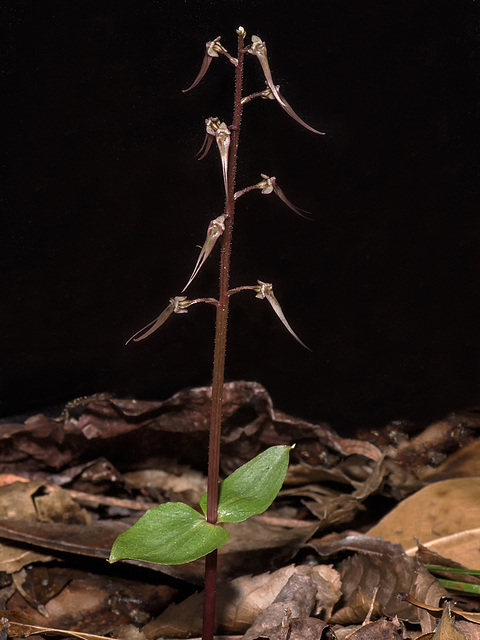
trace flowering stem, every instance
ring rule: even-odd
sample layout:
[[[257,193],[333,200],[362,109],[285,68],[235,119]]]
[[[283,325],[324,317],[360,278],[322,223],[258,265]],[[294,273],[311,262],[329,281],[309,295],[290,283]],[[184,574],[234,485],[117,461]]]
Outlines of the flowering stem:
[[[209,441],[207,522],[214,524],[217,522],[220,447],[224,378],[229,300],[229,281],[231,245],[235,204],[235,183],[238,143],[243,105],[241,100],[244,52],[244,31],[242,27],[237,30],[238,38],[238,63],[236,67],[236,74],[233,122],[231,129],[231,140],[229,154],[226,201],[224,213],[225,217],[225,230],[221,237],[221,253],[219,294],[216,318],[216,323],[211,407],[211,417]],[[202,640],[213,640],[215,621],[215,607],[217,572],[217,552],[215,551],[206,556],[204,610]]]

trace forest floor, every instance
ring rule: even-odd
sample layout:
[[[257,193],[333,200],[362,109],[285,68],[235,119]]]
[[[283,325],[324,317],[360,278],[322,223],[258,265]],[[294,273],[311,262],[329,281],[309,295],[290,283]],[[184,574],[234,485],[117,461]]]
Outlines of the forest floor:
[[[254,382],[234,382],[225,386],[224,416],[221,469],[224,477],[272,444],[295,444],[283,490],[268,511],[239,524],[226,525],[231,537],[219,551],[219,585],[217,591],[217,632],[222,638],[278,640],[428,638],[439,640],[480,640],[480,411],[457,411],[426,427],[400,421],[344,439],[325,423],[310,423],[275,410],[265,388]],[[163,403],[120,399],[104,394],[69,402],[61,415],[38,415],[0,424],[0,580],[1,638],[60,635],[91,640],[99,636],[129,640],[196,637],[201,636],[203,559],[185,565],[165,566],[131,561],[107,564],[113,540],[151,507],[169,501],[182,501],[195,508],[206,489],[210,388],[184,390]]]

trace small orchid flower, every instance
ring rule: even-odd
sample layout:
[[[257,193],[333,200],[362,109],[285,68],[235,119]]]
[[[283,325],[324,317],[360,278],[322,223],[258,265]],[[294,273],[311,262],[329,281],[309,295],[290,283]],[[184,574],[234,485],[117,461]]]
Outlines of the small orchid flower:
[[[295,120],[310,131],[320,135],[325,135],[324,132],[321,132],[313,128],[297,115],[293,109],[280,93],[279,86],[274,84],[269,65],[267,54],[267,49],[265,44],[258,36],[252,35],[252,45],[248,48],[248,52],[256,56],[260,63],[265,77],[266,82],[274,97],[283,109]]]
[[[139,342],[149,336],[165,323],[172,313],[180,314],[187,313],[188,307],[199,302],[204,302],[217,305],[217,300],[210,298],[203,298],[191,300],[187,300],[186,296],[177,296],[170,299],[169,304],[158,317],[134,334],[126,343],[127,344],[131,341]]]
[[[236,67],[238,63],[238,59],[232,57],[224,47],[220,43],[220,36],[206,43],[206,50],[199,73],[191,85],[186,90],[182,90],[184,93],[189,91],[199,84],[207,72],[213,58],[219,57],[219,54],[225,55]]]
[[[267,299],[271,306],[285,327],[294,338],[305,348],[310,351],[309,347],[303,343],[290,326],[282,310],[280,305],[273,292],[273,285],[270,283],[265,283],[259,280],[257,280],[259,286],[254,288],[257,293],[256,297],[260,299]]]
[[[297,207],[287,199],[282,189],[277,185],[275,176],[270,177],[262,173],[261,175],[263,180],[257,184],[239,191],[234,194],[235,199],[254,189],[260,189],[262,194],[267,195],[273,192],[292,210],[305,219],[311,220],[311,218],[302,214],[306,213],[310,213]]]
[[[226,195],[228,191],[228,154],[230,143],[230,131],[228,127],[223,121],[221,124],[219,118],[215,117],[205,119],[206,129],[206,134],[201,148],[197,154],[199,161],[207,155],[212,143],[214,137],[220,152],[225,190]]]
[[[282,310],[280,305],[273,292],[273,286],[271,283],[267,283],[257,280],[258,285],[254,286],[241,286],[230,290],[229,295],[246,290],[252,290],[256,292],[256,297],[260,299],[267,299],[275,312],[285,327],[294,338],[305,348],[310,351],[312,350],[299,339],[289,324]]]
[[[191,276],[187,283],[181,293],[183,293],[191,283],[210,254],[216,242],[225,230],[225,215],[222,215],[209,222],[206,238]]]

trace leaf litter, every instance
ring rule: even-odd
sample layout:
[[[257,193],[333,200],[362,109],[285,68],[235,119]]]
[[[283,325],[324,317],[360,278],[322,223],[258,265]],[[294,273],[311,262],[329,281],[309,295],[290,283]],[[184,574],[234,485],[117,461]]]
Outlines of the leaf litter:
[[[480,486],[479,445],[480,415],[474,410],[453,413],[425,428],[397,421],[380,430],[359,432],[356,438],[342,438],[326,423],[310,423],[275,410],[267,391],[258,383],[241,381],[226,384],[222,446],[222,473],[226,476],[270,445],[296,445],[283,489],[267,512],[244,522],[225,525],[231,536],[219,552],[217,633],[233,638],[283,640],[413,638],[457,639],[480,638]],[[169,566],[130,561],[113,566],[106,563],[113,541],[151,507],[180,499],[195,509],[207,486],[204,453],[207,449],[211,387],[184,390],[163,402],[140,401],[101,394],[69,402],[60,416],[35,415],[23,422],[7,421],[0,425],[0,599],[2,638],[55,635],[88,638],[105,636],[127,640],[197,637],[201,633],[203,558],[184,565]]]

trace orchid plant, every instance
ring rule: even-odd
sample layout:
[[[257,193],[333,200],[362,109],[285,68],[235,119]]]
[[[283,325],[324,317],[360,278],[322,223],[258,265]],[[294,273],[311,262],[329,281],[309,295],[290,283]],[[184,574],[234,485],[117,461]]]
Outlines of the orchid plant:
[[[220,441],[228,312],[231,296],[242,291],[253,291],[257,298],[266,300],[290,334],[304,347],[308,349],[290,326],[274,293],[272,284],[258,280],[257,284],[229,288],[232,229],[236,201],[250,191],[259,190],[263,195],[274,194],[288,207],[303,218],[307,212],[290,203],[274,176],[263,175],[257,184],[235,191],[238,144],[242,111],[245,105],[257,97],[276,101],[294,120],[313,133],[325,135],[303,121],[294,111],[273,81],[265,44],[258,36],[252,36],[250,45],[245,45],[245,29],[238,27],[238,53],[236,59],[220,44],[220,36],[206,43],[206,51],[198,76],[185,91],[189,91],[198,85],[207,72],[213,60],[223,55],[235,67],[236,77],[232,126],[228,125],[217,117],[207,118],[205,139],[198,154],[199,159],[204,158],[215,141],[220,156],[225,196],[224,212],[209,222],[204,242],[192,272],[181,293],[185,292],[199,273],[217,243],[221,244],[219,298],[189,298],[185,295],[174,296],[160,315],[133,335],[127,342],[144,340],[165,323],[172,314],[185,314],[192,305],[203,302],[216,307],[216,322],[210,429],[207,491],[200,501],[200,511],[182,503],[166,503],[150,509],[135,524],[116,539],[111,551],[110,563],[127,558],[162,564],[182,564],[206,556],[203,640],[212,640],[214,631],[217,564],[217,549],[228,541],[229,533],[221,524],[239,522],[263,512],[272,504],[285,480],[291,446],[272,446],[245,464],[219,484]],[[256,56],[263,72],[267,88],[245,97],[241,96],[245,54]]]

